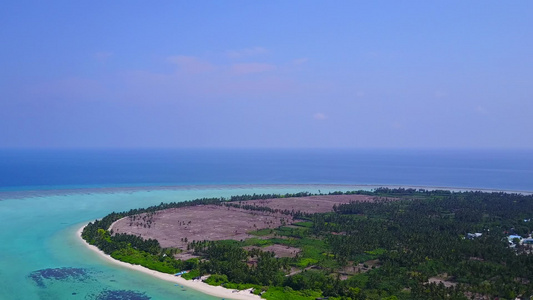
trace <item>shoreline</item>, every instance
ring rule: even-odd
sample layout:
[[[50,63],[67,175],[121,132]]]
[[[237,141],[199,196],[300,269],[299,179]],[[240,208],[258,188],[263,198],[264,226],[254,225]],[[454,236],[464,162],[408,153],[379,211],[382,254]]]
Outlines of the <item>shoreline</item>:
[[[53,189],[30,189],[26,190],[8,189],[0,190],[0,201],[4,200],[45,197],[50,196],[67,196],[72,195],[95,194],[132,193],[136,192],[193,190],[212,189],[225,189],[230,188],[239,189],[262,188],[300,188],[304,189],[314,188],[352,190],[370,190],[381,187],[390,188],[407,188],[434,190],[447,190],[455,192],[480,191],[483,192],[494,192],[515,193],[525,195],[533,194],[533,191],[505,189],[499,188],[454,187],[448,186],[433,186],[390,184],[351,184],[341,183],[337,184],[329,183],[307,183],[305,184],[297,183],[295,184],[223,184],[177,185],[150,185],[128,186],[106,187],[69,187]]]
[[[174,275],[155,271],[139,265],[135,265],[117,260],[106,254],[95,246],[87,243],[81,236],[81,234],[86,225],[84,225],[76,231],[76,235],[87,248],[103,259],[111,263],[147,274],[157,278],[187,287],[208,295],[226,299],[241,300],[255,300],[264,299],[259,296],[250,293],[250,290],[244,290],[236,292],[236,290],[229,289],[219,286],[212,286],[200,281],[186,280],[181,277],[175,276]]]

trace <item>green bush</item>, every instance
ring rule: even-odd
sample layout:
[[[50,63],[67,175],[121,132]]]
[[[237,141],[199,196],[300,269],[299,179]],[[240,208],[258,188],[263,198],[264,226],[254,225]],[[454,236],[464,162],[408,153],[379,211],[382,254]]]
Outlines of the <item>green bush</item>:
[[[191,270],[191,271],[182,275],[182,279],[183,278],[187,280],[190,280],[201,275],[199,270],[197,269],[193,270]]]
[[[313,300],[317,298],[322,297],[322,293],[320,291],[304,290],[300,291],[296,291],[289,287],[271,287],[261,296],[264,298],[270,300]]]
[[[146,252],[141,251],[128,247],[130,248],[125,248],[115,251],[110,256],[118,260],[129,263],[143,266],[147,268],[161,272],[170,274],[174,274],[181,271],[182,263],[181,261],[177,261],[169,257],[166,257],[162,259],[157,255],[153,255]]]
[[[213,286],[218,286],[223,285],[228,282],[228,279],[226,275],[213,274],[206,279],[205,282],[206,283]]]

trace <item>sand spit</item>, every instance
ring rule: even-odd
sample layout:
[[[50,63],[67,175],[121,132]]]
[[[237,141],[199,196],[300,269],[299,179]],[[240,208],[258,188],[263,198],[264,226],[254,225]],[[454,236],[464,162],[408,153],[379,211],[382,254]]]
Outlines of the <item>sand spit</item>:
[[[118,265],[145,273],[160,279],[175,283],[198,291],[213,296],[227,299],[242,300],[255,300],[262,299],[261,297],[250,293],[250,290],[246,290],[240,291],[228,289],[218,286],[212,286],[198,280],[186,280],[180,277],[152,270],[139,265],[135,265],[116,260],[99,249],[95,246],[89,244],[81,238],[81,234],[85,225],[77,231],[77,235],[88,248],[101,257],[106,260],[117,265]]]

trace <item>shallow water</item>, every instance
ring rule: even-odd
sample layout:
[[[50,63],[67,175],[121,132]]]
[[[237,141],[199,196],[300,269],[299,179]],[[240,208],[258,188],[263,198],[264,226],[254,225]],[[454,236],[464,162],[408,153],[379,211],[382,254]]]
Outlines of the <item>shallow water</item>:
[[[31,193],[28,198],[8,199],[0,201],[0,219],[2,223],[0,234],[0,299],[140,299],[218,299],[213,297],[137,272],[109,263],[87,249],[75,234],[78,229],[89,221],[99,218],[113,211],[121,211],[139,207],[144,207],[162,202],[190,200],[203,197],[222,197],[250,193],[280,193],[306,191],[312,192],[355,189],[357,187],[337,186],[298,185],[298,186],[254,186],[227,187],[219,186],[212,188],[206,186],[196,189],[189,187],[185,189],[159,190],[115,191],[107,190],[103,193],[52,195],[37,197]]]

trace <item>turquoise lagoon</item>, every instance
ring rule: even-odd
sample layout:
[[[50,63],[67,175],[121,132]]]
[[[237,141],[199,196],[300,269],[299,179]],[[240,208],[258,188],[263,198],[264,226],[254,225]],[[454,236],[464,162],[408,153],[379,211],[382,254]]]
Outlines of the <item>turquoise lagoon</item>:
[[[75,192],[49,191],[43,196],[29,192],[25,198],[23,193],[18,193],[15,199],[5,199],[0,201],[0,219],[2,223],[0,234],[0,299],[93,299],[97,300],[112,299],[197,299],[201,300],[218,299],[144,274],[109,263],[88,249],[76,235],[76,231],[82,226],[113,211],[123,211],[132,208],[144,207],[163,202],[190,200],[205,197],[227,197],[234,195],[253,193],[281,193],[305,191],[311,192],[361,189],[354,186],[287,185],[282,186],[215,186],[183,187],[168,189],[139,188],[134,190],[130,189],[94,189]]]

